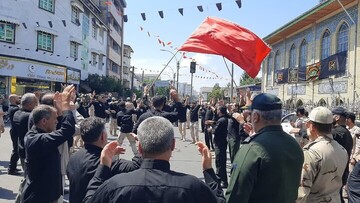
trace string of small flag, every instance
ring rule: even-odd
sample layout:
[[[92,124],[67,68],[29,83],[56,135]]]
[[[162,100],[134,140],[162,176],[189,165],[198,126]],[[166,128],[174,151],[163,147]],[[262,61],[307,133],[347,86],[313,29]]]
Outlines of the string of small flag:
[[[224,5],[220,2],[218,3],[215,4],[215,5],[218,11],[221,11],[223,7],[221,6]],[[162,10],[160,10],[159,12],[158,10],[159,17],[162,19],[164,19],[165,15],[163,14],[166,13]],[[238,7],[239,8],[241,8],[242,5],[241,0],[236,0],[234,1]],[[198,4],[197,9],[199,12],[204,12],[204,10],[203,5],[199,5]],[[178,8],[178,11],[181,16],[184,16],[184,10],[186,10],[182,7],[183,8]],[[146,14],[147,13],[144,12],[140,13],[140,14],[143,21],[146,21]],[[110,6],[113,4],[111,1],[108,1],[104,2],[105,5]],[[128,22],[128,15],[123,15],[124,22]],[[120,15],[122,14],[119,10],[118,13]]]

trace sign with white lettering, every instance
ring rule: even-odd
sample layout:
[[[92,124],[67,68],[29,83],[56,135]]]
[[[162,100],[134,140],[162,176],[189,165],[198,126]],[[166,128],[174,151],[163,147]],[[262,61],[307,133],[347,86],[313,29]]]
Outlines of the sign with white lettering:
[[[66,68],[61,66],[49,65],[44,63],[40,63],[27,60],[15,59],[4,57],[0,57],[0,75],[9,76],[14,76],[18,77],[36,79],[50,81],[61,82],[65,82]]]

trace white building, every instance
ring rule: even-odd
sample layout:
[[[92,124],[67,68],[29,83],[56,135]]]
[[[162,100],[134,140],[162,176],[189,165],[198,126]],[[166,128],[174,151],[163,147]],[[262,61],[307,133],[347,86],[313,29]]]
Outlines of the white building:
[[[99,9],[90,0],[68,1],[42,0],[30,0],[26,1],[1,1],[0,10],[0,93],[16,93],[21,94],[41,89],[61,90],[61,83],[68,83],[79,84],[81,79],[86,79],[89,72],[92,73],[104,74],[105,70],[101,71],[100,63],[98,55],[95,62],[90,55],[92,51],[97,52],[99,56],[104,56],[106,48],[106,37],[96,39],[91,37],[89,33],[95,33],[92,29],[96,24],[96,34],[103,31],[105,36],[107,29],[95,11]]]
[[[125,88],[129,88],[134,85],[132,83],[131,85],[132,77],[132,73],[133,75],[131,68],[131,54],[134,53],[134,52],[131,47],[131,46],[124,44],[123,61],[123,84]]]

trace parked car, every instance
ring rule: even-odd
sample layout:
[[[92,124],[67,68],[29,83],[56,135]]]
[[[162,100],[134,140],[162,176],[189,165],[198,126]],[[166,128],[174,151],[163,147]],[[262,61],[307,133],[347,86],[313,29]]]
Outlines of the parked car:
[[[297,118],[296,113],[294,112],[289,114],[288,114],[284,116],[281,120],[281,124],[283,129],[286,133],[290,134],[290,132],[293,128],[291,124],[291,122],[295,122]]]

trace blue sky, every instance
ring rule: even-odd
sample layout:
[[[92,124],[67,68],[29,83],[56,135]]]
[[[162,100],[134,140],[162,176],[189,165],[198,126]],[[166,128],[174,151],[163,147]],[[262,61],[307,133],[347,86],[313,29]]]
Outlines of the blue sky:
[[[151,1],[145,0],[127,0],[127,7],[124,13],[128,15],[128,22],[124,24],[124,43],[130,45],[134,51],[131,61],[132,65],[136,67],[135,72],[140,73],[142,68],[147,73],[155,73],[148,70],[153,70],[160,71],[173,55],[168,52],[160,51],[160,49],[166,49],[175,53],[174,47],[180,47],[193,32],[204,20],[207,16],[213,16],[226,19],[249,29],[260,37],[263,38],[277,29],[305,12],[318,5],[319,0],[307,0],[303,1],[287,0],[242,0],[242,6],[240,10],[234,0],[155,0]],[[194,78],[194,87],[197,92],[203,86],[213,86],[216,82],[223,86],[230,82],[230,76],[228,72],[221,56],[192,53],[187,53],[186,56],[194,58],[203,67],[211,72],[202,71],[198,67],[195,76],[216,77],[212,72],[225,79],[204,79]],[[182,59],[180,72],[179,81],[190,83],[189,65],[190,63],[189,59]],[[173,71],[168,67],[161,76],[162,79],[171,79]],[[239,83],[239,78],[243,71],[239,67],[235,66],[235,72],[234,76],[236,83]],[[171,42],[173,47],[160,45],[158,39],[162,40],[166,43]],[[176,71],[176,63],[174,59],[169,65]],[[222,4],[222,10],[218,11],[215,4],[221,2]],[[198,12],[197,5],[202,5],[205,12]],[[178,12],[178,8],[183,8],[185,12],[183,16]],[[146,13],[146,22],[141,19],[141,13]],[[164,19],[160,18],[158,11],[164,11]],[[177,58],[183,58],[178,53]],[[232,62],[227,61],[230,67]],[[146,33],[150,33],[151,37]],[[139,28],[142,27],[143,31]]]

